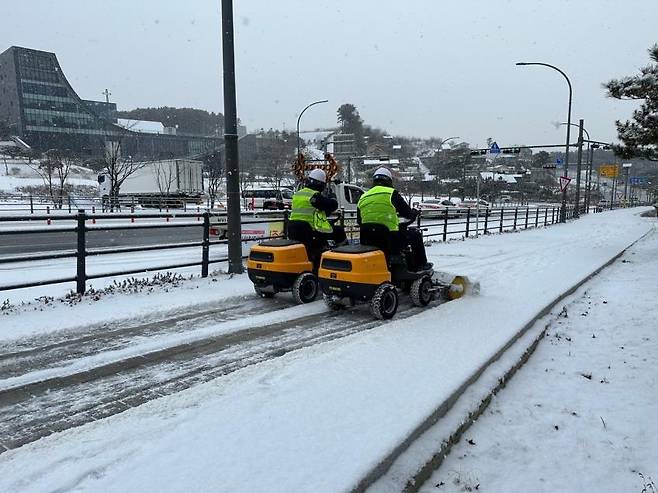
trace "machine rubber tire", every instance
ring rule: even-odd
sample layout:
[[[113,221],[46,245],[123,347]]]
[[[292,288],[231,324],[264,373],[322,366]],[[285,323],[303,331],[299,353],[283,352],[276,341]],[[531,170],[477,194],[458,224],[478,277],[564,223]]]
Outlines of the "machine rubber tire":
[[[370,310],[372,315],[376,318],[382,320],[391,319],[397,311],[399,300],[397,290],[394,285],[388,283],[384,283],[377,288],[370,302]]]
[[[324,301],[325,303],[328,308],[333,311],[337,311],[345,307],[344,306],[339,300],[338,300],[333,296],[325,294],[323,295]]]
[[[412,303],[416,306],[427,306],[432,301],[433,295],[431,290],[432,286],[432,282],[430,278],[426,276],[424,276],[417,279],[412,283],[410,291],[410,296]]]
[[[296,303],[301,304],[310,303],[316,299],[319,289],[317,278],[313,274],[306,272],[297,277],[292,287],[292,291],[293,297]]]
[[[265,291],[260,288],[256,287],[254,287],[254,289],[257,295],[262,298],[266,298],[269,299],[274,297],[275,296],[275,292],[271,291]]]

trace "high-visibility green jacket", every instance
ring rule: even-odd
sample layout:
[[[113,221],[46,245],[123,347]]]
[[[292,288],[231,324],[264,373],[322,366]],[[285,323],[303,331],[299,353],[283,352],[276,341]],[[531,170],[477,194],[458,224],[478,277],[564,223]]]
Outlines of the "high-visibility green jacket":
[[[392,202],[393,188],[381,186],[374,186],[361,196],[357,206],[359,210],[362,224],[368,223],[372,223],[384,225],[391,231],[399,231],[399,221],[396,209]]]
[[[325,212],[317,209],[311,203],[311,198],[318,192],[312,189],[305,187],[294,193],[292,200],[292,208],[289,220],[302,221],[307,223],[316,231],[326,233],[331,233],[333,229],[327,218]]]

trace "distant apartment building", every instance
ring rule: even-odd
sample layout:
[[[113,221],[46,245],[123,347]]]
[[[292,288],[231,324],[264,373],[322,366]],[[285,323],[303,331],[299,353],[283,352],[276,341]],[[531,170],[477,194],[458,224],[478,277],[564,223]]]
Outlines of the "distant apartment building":
[[[66,79],[55,54],[41,51],[14,46],[0,54],[0,119],[7,122],[13,135],[18,136],[33,148],[44,151],[51,148],[70,149],[85,155],[92,156],[102,154],[110,142],[121,144],[122,153],[126,155],[159,158],[198,156],[207,151],[223,147],[223,138],[219,136],[179,135],[173,130],[158,132],[138,131],[119,124],[116,103],[81,99]]]

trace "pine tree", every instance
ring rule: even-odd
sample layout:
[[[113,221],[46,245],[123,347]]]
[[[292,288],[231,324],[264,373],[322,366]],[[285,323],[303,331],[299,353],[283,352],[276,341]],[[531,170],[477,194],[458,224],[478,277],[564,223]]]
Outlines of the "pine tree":
[[[654,63],[640,69],[639,75],[631,76],[612,80],[604,84],[608,96],[620,100],[634,100],[643,101],[639,108],[633,112],[632,119],[625,122],[616,121],[618,135],[623,145],[614,146],[615,153],[625,159],[639,157],[658,162],[658,43],[648,50],[650,58]]]

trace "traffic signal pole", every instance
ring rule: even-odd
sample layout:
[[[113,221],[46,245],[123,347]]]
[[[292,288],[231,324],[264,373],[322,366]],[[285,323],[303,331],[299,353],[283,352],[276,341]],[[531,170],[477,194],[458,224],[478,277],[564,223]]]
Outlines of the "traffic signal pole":
[[[580,190],[581,172],[583,148],[583,138],[584,120],[580,118],[579,123],[578,148],[577,157],[576,185],[574,218],[578,218],[580,214]]]
[[[227,224],[229,273],[243,273],[242,255],[239,178],[239,166],[235,77],[233,12],[232,0],[222,0],[221,4],[222,10],[223,83],[225,128],[224,138],[225,144],[227,195]]]

